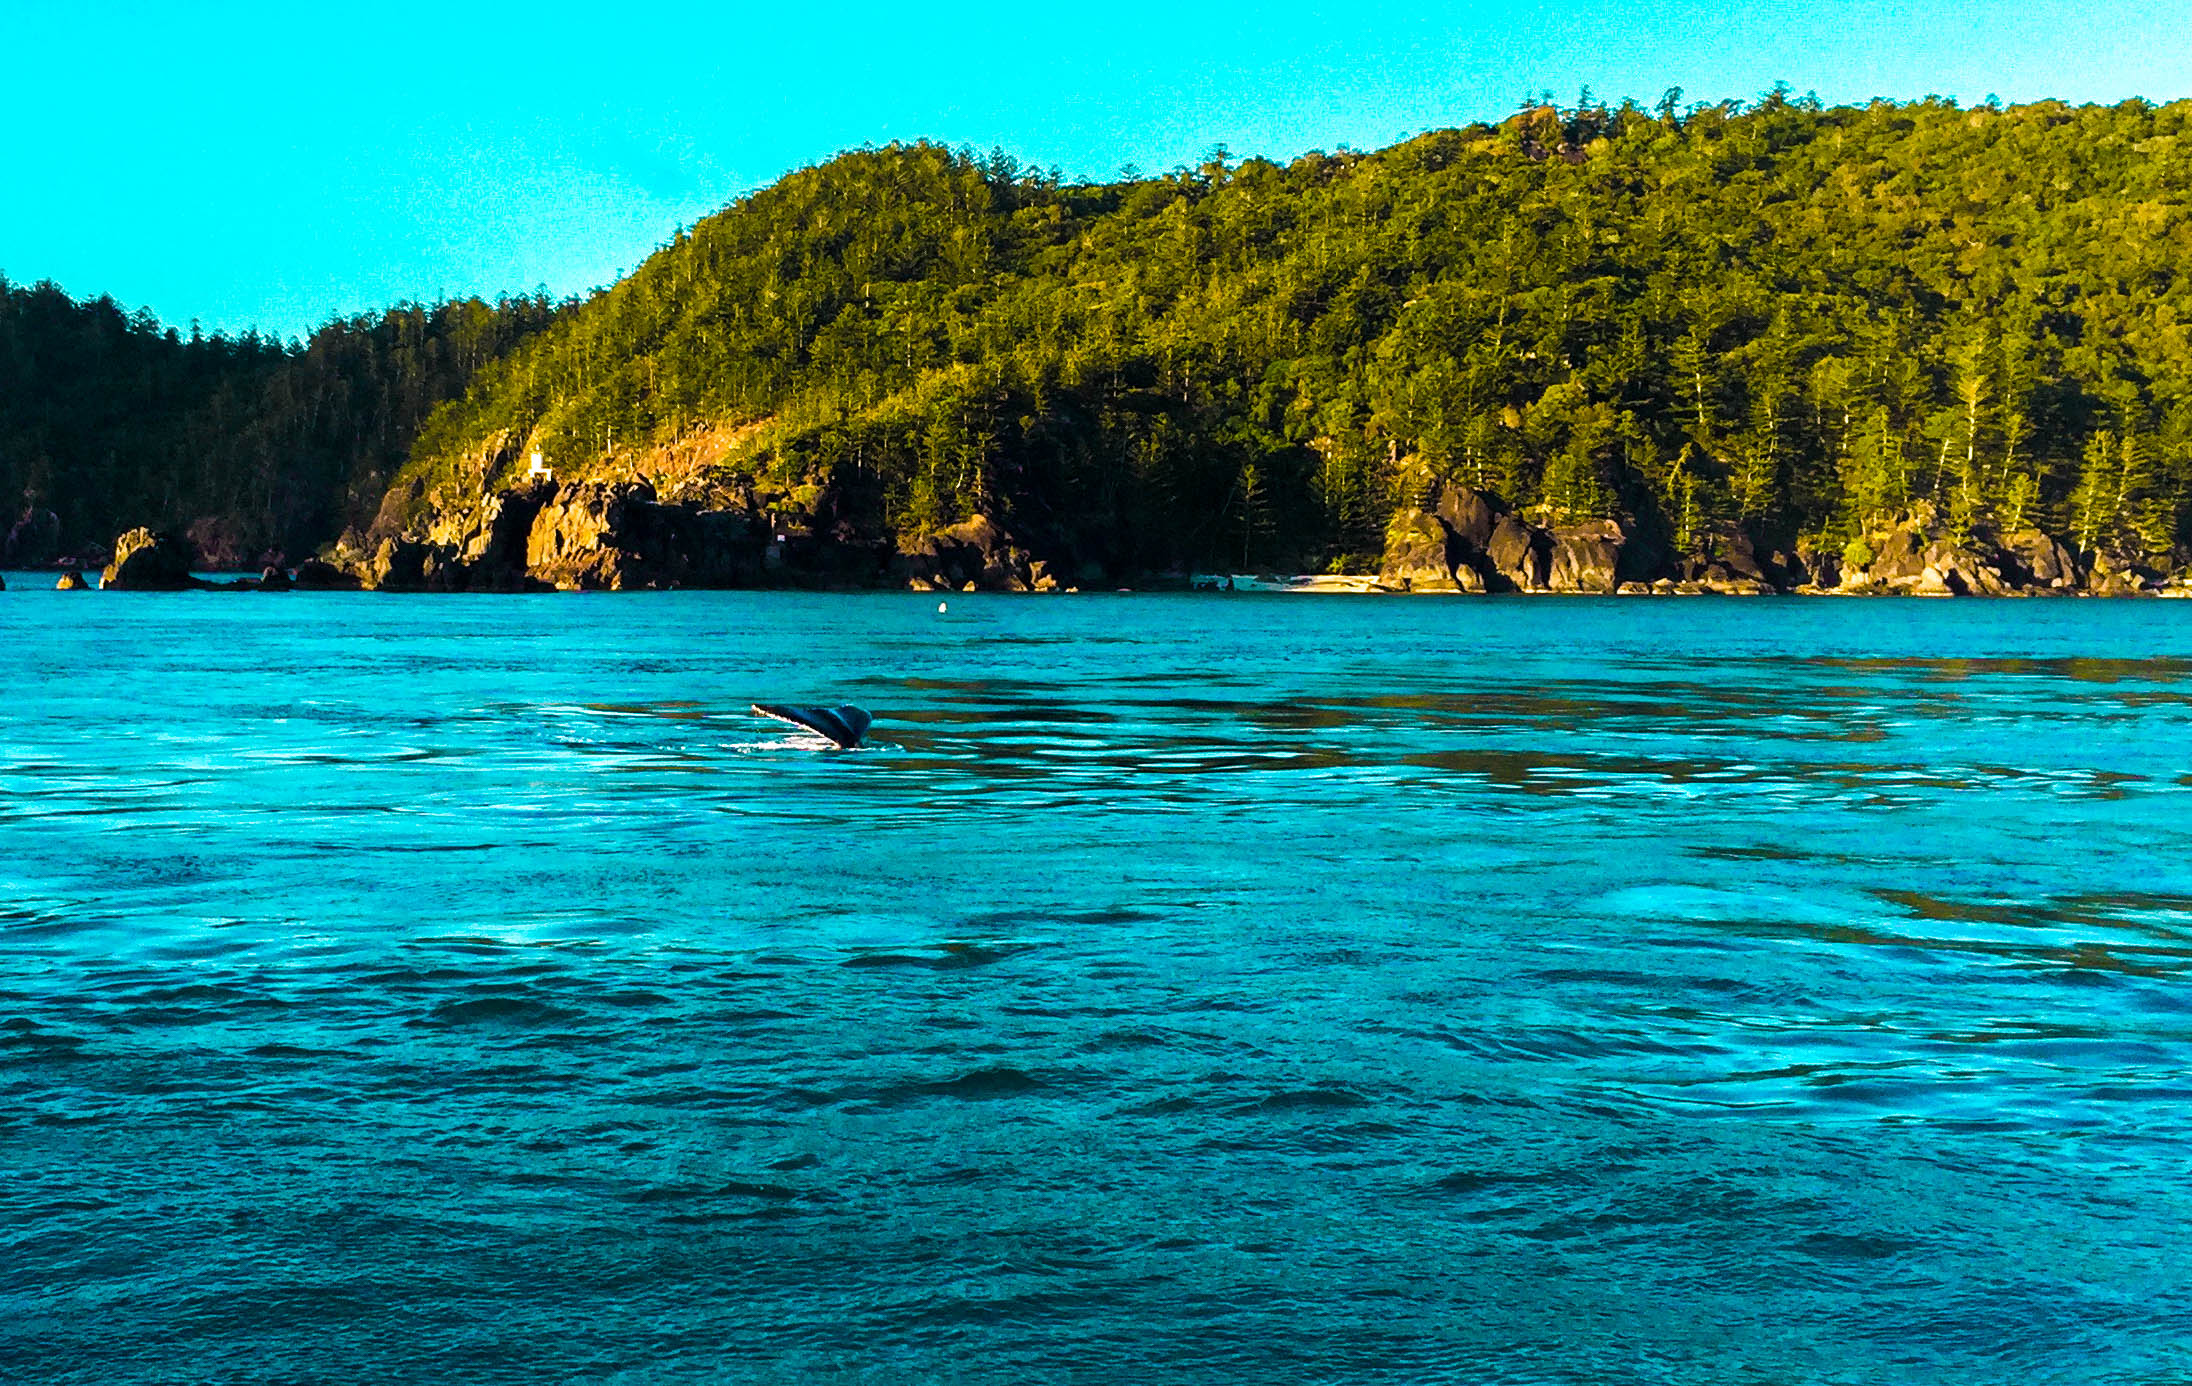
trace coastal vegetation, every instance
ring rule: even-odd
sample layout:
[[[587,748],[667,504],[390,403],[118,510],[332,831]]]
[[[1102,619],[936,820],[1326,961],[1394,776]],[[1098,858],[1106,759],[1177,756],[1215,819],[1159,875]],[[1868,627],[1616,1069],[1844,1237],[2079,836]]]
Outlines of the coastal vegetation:
[[[110,297],[77,301],[53,284],[20,285],[0,277],[0,503],[14,502],[15,513],[0,512],[0,540],[16,538],[6,559],[28,565],[102,548],[124,528],[147,523],[187,528],[203,557],[218,567],[240,566],[266,549],[301,557],[373,514],[389,477],[404,463],[420,425],[437,406],[460,394],[476,370],[550,320],[557,309],[543,296],[406,305],[327,323],[302,342],[166,328],[148,311],[127,312]]]
[[[157,426],[130,452],[130,403],[55,396],[34,425],[0,428],[0,484],[81,498],[88,526],[184,521],[206,506],[255,534],[351,531],[351,548],[443,527],[515,486],[536,449],[563,479],[636,484],[702,511],[750,514],[756,528],[902,552],[981,519],[1055,565],[1120,573],[1200,566],[1375,570],[1400,524],[1463,490],[1544,531],[1609,523],[1671,565],[1744,551],[1821,556],[1860,570],[1899,532],[1955,547],[2044,531],[2089,560],[2162,576],[2192,547],[2192,102],[1961,107],[1943,99],[1830,108],[1780,88],[1748,104],[1533,102],[1500,124],[1429,132],[1378,152],[1315,152],[1283,164],[1215,149],[1198,166],[1089,184],[978,152],[924,143],[861,149],[788,176],[684,231],[618,284],[558,313],[539,300],[408,309],[327,329],[306,348],[182,342],[93,304],[107,338],[193,381],[139,393]],[[25,327],[43,290],[12,289],[0,368],[20,380]],[[391,471],[395,478],[369,532],[362,521]]]

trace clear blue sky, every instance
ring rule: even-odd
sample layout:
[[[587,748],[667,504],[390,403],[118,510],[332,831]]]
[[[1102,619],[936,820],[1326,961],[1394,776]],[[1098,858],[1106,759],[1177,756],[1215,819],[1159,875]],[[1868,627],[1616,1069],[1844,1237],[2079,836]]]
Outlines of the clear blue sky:
[[[1534,89],[1653,100],[1670,84],[1698,99],[1753,96],[1781,79],[1835,103],[1876,96],[2096,100],[2192,96],[2192,0],[2139,4],[2062,0],[1789,0],[1779,4],[1636,0],[1621,5],[1305,3],[1244,7],[1122,0],[1109,5],[635,4],[134,4],[0,0],[0,271],[19,282],[52,277],[78,296],[105,292],[177,323],[294,333],[330,316],[410,298],[548,288],[558,295],[613,281],[683,225],[791,169],[861,142],[924,138],[1007,148],[1023,160],[1087,176],[1194,161],[1213,144],[1283,158],[1311,148],[1377,147],[1425,128],[1498,118]]]

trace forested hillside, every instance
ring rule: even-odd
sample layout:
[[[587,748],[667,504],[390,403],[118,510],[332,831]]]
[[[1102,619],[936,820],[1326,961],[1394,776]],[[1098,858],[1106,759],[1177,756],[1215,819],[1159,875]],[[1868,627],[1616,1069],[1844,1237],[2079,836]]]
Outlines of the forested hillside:
[[[688,230],[615,287],[560,310],[540,299],[410,306],[325,327],[306,344],[180,335],[112,304],[0,282],[0,503],[21,495],[60,513],[66,545],[102,543],[127,524],[194,526],[202,550],[302,549],[363,531],[425,533],[512,483],[534,448],[565,478],[648,479],[663,496],[756,516],[755,524],[900,547],[980,513],[1038,552],[1124,571],[1213,563],[1310,568],[1375,566],[1393,522],[1452,481],[1480,488],[1542,527],[1612,517],[1668,554],[1709,553],[1735,535],[1774,549],[1838,553],[1914,514],[1940,540],[2045,528],[2080,550],[2159,574],[2181,568],[2192,546],[2191,103],[1961,108],[1937,101],[1825,109],[1780,90],[1751,105],[1530,107],[1501,124],[1430,133],[1378,153],[1314,153],[1284,165],[1215,151],[1203,166],[1097,186],[930,144],[860,150],[788,176]]]
[[[1097,187],[927,144],[862,150],[790,176],[685,232],[628,278],[490,366],[422,432],[411,476],[435,492],[480,491],[538,446],[568,476],[646,473],[679,437],[706,439],[700,468],[903,538],[982,511],[1026,535],[1140,567],[1212,559],[1294,565],[1374,562],[1389,518],[1448,477],[1486,487],[1547,523],[1618,514],[1684,547],[1742,527],[1775,544],[1842,544],[1921,501],[1953,532],[2047,524],[2089,548],[2166,566],[2184,542],[2192,489],[2191,104],[1961,109],[1941,102],[1826,109],[1778,91],[1753,106],[1530,108],[1501,125],[1430,133],[1379,153],[1312,154],[1285,165],[1213,155],[1202,167]]]
[[[306,554],[373,510],[429,411],[462,391],[472,372],[549,320],[555,310],[541,298],[411,305],[327,324],[300,345],[258,336],[184,336],[143,312],[128,314],[110,298],[77,302],[52,284],[14,285],[0,277],[0,540],[20,526],[11,562],[46,562],[58,551],[97,550],[130,525],[189,526],[208,561],[242,563],[268,547]]]

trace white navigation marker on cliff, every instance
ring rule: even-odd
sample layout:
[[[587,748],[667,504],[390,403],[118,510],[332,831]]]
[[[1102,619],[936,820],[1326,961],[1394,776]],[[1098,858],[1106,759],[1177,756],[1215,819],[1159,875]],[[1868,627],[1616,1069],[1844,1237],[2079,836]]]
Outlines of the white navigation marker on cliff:
[[[526,478],[529,482],[545,479],[552,480],[553,474],[551,469],[544,464],[541,451],[536,449],[531,452]]]

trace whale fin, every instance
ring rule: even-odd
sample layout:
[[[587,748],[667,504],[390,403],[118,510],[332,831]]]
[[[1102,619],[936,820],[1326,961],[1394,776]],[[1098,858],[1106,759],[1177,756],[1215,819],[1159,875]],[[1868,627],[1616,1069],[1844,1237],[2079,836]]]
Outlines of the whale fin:
[[[850,749],[858,746],[872,723],[872,714],[857,706],[845,705],[829,708],[807,705],[757,704],[752,705],[753,713],[805,727],[828,738],[842,748]]]

